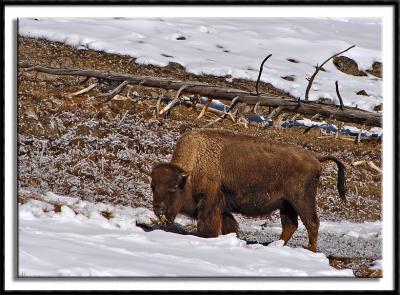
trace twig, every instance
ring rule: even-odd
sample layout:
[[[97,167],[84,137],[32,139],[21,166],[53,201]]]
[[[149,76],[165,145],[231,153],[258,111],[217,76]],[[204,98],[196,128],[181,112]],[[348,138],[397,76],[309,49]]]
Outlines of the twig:
[[[272,119],[281,112],[283,108],[280,106],[276,108],[268,115],[269,116],[265,119],[267,120]]]
[[[119,85],[111,91],[107,93],[99,95],[102,97],[106,97],[116,94],[120,93],[127,84],[129,84],[129,80],[126,80],[124,81]]]
[[[367,165],[371,168],[381,173],[383,172],[380,168],[375,165],[372,161],[367,161]]]
[[[342,123],[339,124],[336,131],[335,138],[336,139],[339,137],[340,133],[340,131],[344,125],[343,121]]]
[[[207,101],[207,103],[203,106],[201,111],[200,113],[195,120],[197,120],[203,117],[205,113],[210,105],[212,101],[213,100],[209,98]]]
[[[41,165],[42,160],[46,146],[47,142],[45,139],[44,141],[42,141],[43,146],[40,154],[39,165]]]
[[[258,115],[260,114],[256,111],[258,111],[258,107],[259,107],[261,102],[259,99],[255,105],[253,109],[253,112]]]
[[[343,111],[343,101],[339,91],[338,81],[335,81],[336,92],[339,100],[340,102],[340,107]]]
[[[224,111],[222,115],[216,119],[208,123],[203,127],[206,128],[207,128],[220,121],[226,117],[226,116],[232,109],[235,105],[237,101],[240,97],[241,96],[236,96],[231,102],[231,103],[227,109],[225,110]]]
[[[117,126],[120,126],[124,120],[129,111],[127,110],[124,114],[120,121],[119,122]]]
[[[247,129],[249,124],[248,120],[242,116],[242,117],[239,118],[235,124],[240,125],[245,125],[243,126]]]
[[[188,87],[188,85],[182,85],[177,92],[177,93],[174,99],[165,107],[159,113],[159,115],[163,115],[163,114],[168,112],[177,102],[182,91]]]
[[[259,73],[256,84],[256,94],[259,95],[258,87],[260,80],[263,69],[264,63],[273,55],[271,54],[270,54],[266,57],[265,58],[261,64],[260,68]]]
[[[282,120],[284,116],[284,114],[279,114],[275,120],[274,119],[273,126],[275,128],[282,128],[281,124],[282,122]]]
[[[337,56],[355,47],[355,45],[353,45],[348,48],[336,54],[335,54],[327,59],[320,65],[317,64],[315,71],[311,77],[306,79],[309,81],[306,89],[305,96],[305,100],[308,101],[309,99],[309,92],[311,88],[313,82],[316,76],[321,69],[328,61]]]
[[[361,136],[364,126],[362,126],[362,127],[359,131],[355,141],[356,144],[360,144],[361,140]]]
[[[371,161],[368,161],[362,160],[360,161],[356,161],[352,163],[353,166],[357,166],[361,165],[365,163],[371,168],[381,173],[383,172],[382,170]]]
[[[85,88],[81,90],[67,95],[68,98],[71,98],[78,95],[85,93],[89,91],[98,85],[97,83],[94,83]]]

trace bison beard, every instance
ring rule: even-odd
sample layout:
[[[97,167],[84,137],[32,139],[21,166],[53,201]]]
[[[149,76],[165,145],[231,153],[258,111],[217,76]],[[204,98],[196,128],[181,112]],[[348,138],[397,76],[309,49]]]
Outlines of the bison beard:
[[[172,223],[179,212],[197,220],[197,234],[202,237],[217,237],[218,235],[239,232],[239,226],[231,213],[238,213],[248,216],[260,216],[269,214],[275,210],[280,210],[282,229],[281,238],[286,245],[298,226],[298,217],[300,217],[307,230],[309,238],[308,248],[312,251],[316,252],[319,221],[316,210],[316,196],[321,169],[320,162],[331,160],[338,164],[338,189],[341,199],[345,201],[345,165],[333,156],[321,156],[309,151],[281,143],[221,130],[204,129],[187,132],[177,142],[170,163],[161,163],[154,165],[151,174],[152,179],[153,203],[154,212],[166,228]]]

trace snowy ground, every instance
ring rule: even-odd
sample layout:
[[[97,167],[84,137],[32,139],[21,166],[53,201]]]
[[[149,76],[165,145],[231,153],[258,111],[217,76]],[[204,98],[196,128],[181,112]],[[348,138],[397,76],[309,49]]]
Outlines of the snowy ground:
[[[338,270],[330,266],[327,257],[322,253],[313,253],[300,246],[283,246],[281,241],[273,242],[266,246],[256,243],[248,243],[232,234],[210,239],[205,239],[190,235],[181,235],[160,230],[145,231],[135,223],[151,223],[154,216],[150,210],[143,208],[135,208],[83,201],[78,198],[64,197],[49,193],[37,200],[30,199],[25,203],[19,205],[19,275],[27,277],[34,276],[215,276],[223,277],[236,276],[353,276],[352,269]],[[321,232],[355,239],[362,243],[366,237],[370,239],[381,235],[380,222],[357,224],[345,222],[337,223],[326,223],[321,224]],[[260,231],[261,223],[253,221],[240,226],[251,236],[252,230]],[[275,235],[281,230],[276,226],[268,225],[263,231]],[[187,218],[181,217],[175,220],[183,225],[191,222]],[[373,267],[380,267],[380,261],[376,261]]]
[[[65,43],[84,50],[89,49],[132,56],[138,64],[165,66],[170,62],[178,63],[184,66],[188,72],[201,75],[229,76],[251,80],[257,80],[259,66],[264,57],[271,53],[272,57],[267,61],[261,80],[288,92],[293,96],[303,98],[308,83],[306,79],[315,71],[314,67],[333,55],[353,45],[357,46],[343,54],[355,60],[362,71],[371,68],[373,62],[382,60],[381,34],[382,26],[380,18],[218,18],[51,18],[19,19],[19,32],[21,36],[41,38]],[[341,95],[345,105],[358,107],[370,111],[382,102],[382,79],[370,75],[363,77],[347,75],[338,70],[331,61],[324,66],[325,72],[321,71],[313,84],[310,94],[310,99],[331,98],[335,104],[339,104],[335,89],[334,81],[339,81]],[[359,90],[365,90],[369,96],[356,95]],[[295,81],[289,81],[283,78],[289,76]]]

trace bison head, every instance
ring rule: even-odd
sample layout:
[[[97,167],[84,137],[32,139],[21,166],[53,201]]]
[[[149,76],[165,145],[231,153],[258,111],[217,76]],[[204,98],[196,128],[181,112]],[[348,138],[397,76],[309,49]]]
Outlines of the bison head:
[[[188,175],[178,166],[170,163],[162,163],[154,165],[151,174],[151,187],[153,194],[153,208],[154,212],[165,228],[170,226],[181,209],[184,201],[184,189]]]

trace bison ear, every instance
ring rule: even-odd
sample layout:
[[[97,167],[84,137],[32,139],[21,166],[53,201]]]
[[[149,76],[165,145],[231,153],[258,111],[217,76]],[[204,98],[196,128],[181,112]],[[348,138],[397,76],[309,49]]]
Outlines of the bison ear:
[[[183,188],[185,185],[187,180],[188,174],[185,172],[184,172],[179,175],[178,184],[179,188],[183,189]]]

